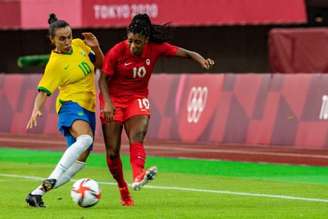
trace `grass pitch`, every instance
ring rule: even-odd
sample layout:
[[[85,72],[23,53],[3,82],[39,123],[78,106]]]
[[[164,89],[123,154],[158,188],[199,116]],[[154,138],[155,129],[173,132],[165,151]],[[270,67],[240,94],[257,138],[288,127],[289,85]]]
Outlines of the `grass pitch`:
[[[108,173],[104,154],[92,154],[89,159],[87,167],[74,178],[76,179],[86,177],[92,178],[98,181],[102,190],[102,199],[95,207],[84,209],[79,207],[72,202],[69,195],[72,182],[68,183],[62,187],[46,194],[44,198],[47,208],[41,209],[28,208],[24,200],[26,195],[40,183],[41,179],[47,177],[63,152],[40,151],[0,148],[0,218],[75,218],[79,219],[108,218],[144,218],[198,218],[275,218],[327,218],[328,204],[328,169],[323,167],[298,166],[286,165],[246,163],[238,162],[197,160],[151,157],[147,158],[147,166],[158,165],[159,173],[155,181],[138,192],[131,191],[136,204],[133,208],[122,207],[119,202],[119,192],[112,178]],[[131,183],[131,171],[127,156],[123,156],[126,180]]]

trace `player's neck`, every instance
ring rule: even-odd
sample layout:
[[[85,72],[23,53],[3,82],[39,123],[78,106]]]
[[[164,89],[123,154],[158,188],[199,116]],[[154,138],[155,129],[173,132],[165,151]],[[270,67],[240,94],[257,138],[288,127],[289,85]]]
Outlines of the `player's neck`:
[[[68,55],[72,54],[73,51],[72,48],[68,51],[67,52],[65,51],[61,51],[56,48],[53,50],[53,51],[58,54],[61,54]]]

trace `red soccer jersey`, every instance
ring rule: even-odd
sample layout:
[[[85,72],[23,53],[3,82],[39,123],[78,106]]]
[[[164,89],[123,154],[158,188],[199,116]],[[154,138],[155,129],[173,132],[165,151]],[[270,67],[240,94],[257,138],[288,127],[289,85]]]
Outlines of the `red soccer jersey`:
[[[111,97],[128,97],[134,95],[138,95],[146,97],[148,96],[148,83],[157,60],[161,56],[175,56],[177,51],[177,47],[168,43],[162,43],[158,44],[154,43],[148,43],[146,44],[140,57],[133,56],[129,50],[128,41],[126,40],[117,44],[105,55],[103,67],[103,73],[111,77],[108,83],[109,93]]]

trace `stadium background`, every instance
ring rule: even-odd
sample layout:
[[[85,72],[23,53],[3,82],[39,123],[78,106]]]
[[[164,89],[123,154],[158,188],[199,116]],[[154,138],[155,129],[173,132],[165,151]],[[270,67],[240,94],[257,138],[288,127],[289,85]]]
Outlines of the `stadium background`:
[[[222,160],[298,164],[316,166],[328,166],[328,160],[328,105],[327,46],[328,3],[324,0],[255,0],[251,1],[243,0],[207,0],[205,5],[201,0],[190,1],[186,0],[169,1],[151,0],[120,1],[116,0],[0,0],[0,36],[2,51],[0,55],[0,95],[2,106],[0,110],[0,146],[2,150],[0,161],[10,160],[11,148],[46,150],[64,150],[65,144],[55,127],[56,117],[53,97],[46,105],[44,115],[37,129],[26,132],[25,125],[32,109],[36,85],[43,70],[43,66],[19,68],[17,64],[18,57],[29,55],[49,54],[50,48],[47,33],[47,16],[51,11],[72,24],[74,37],[79,37],[81,32],[92,31],[98,38],[104,52],[117,42],[124,39],[126,32],[125,28],[134,12],[147,12],[153,17],[154,23],[164,23],[169,22],[172,27],[172,43],[197,51],[215,60],[216,64],[213,70],[203,73],[200,67],[188,60],[160,59],[150,83],[150,98],[152,105],[153,114],[147,139],[147,154],[162,157],[182,157],[202,159],[204,163],[208,160]],[[104,151],[99,123],[95,151],[100,153]],[[123,144],[123,153],[128,154],[128,146]]]

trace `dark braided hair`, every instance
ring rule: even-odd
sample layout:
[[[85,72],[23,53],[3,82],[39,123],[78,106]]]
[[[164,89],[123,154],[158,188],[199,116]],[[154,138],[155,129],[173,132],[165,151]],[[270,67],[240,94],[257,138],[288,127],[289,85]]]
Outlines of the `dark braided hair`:
[[[168,24],[160,25],[156,25],[152,24],[150,19],[148,15],[146,14],[138,14],[133,17],[133,18],[127,29],[128,34],[129,33],[140,34],[149,37],[149,41],[155,43],[162,43],[170,40],[169,29],[169,28]]]
[[[54,13],[50,13],[52,14],[49,14],[48,22],[49,26],[49,36],[52,37],[55,35],[55,32],[57,28],[63,28],[67,26],[70,26],[66,21],[62,20],[58,20],[55,14]]]

